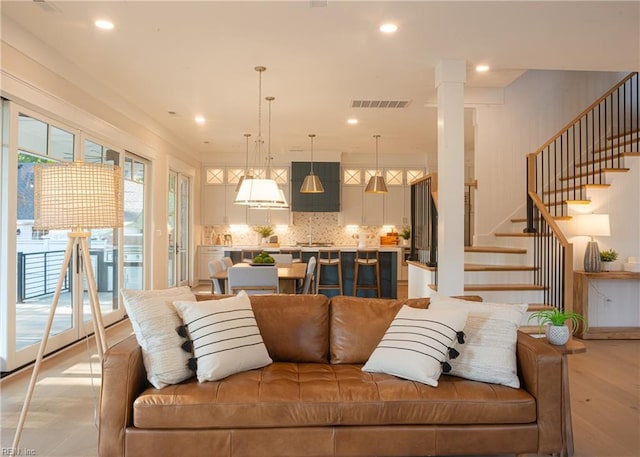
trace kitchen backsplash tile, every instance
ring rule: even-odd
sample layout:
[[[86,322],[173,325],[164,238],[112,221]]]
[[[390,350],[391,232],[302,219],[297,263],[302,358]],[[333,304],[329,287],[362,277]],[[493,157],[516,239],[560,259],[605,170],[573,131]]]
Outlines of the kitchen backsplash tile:
[[[312,243],[332,243],[336,245],[358,245],[358,236],[366,239],[367,245],[373,246],[379,244],[379,237],[386,234],[390,227],[374,226],[350,226],[340,225],[340,213],[330,213],[324,212],[308,213],[292,212],[293,224],[288,226],[274,226],[274,234],[278,236],[280,245],[292,245],[298,243],[308,243],[310,235]],[[228,225],[204,226],[202,244],[214,244],[218,234],[231,233],[234,245],[255,245],[260,243],[261,238],[259,234],[254,231],[255,226],[232,227]]]

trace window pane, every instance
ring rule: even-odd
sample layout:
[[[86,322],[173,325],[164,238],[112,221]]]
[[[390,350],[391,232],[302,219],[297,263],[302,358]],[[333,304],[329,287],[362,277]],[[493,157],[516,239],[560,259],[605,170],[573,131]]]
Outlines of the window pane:
[[[125,158],[125,169],[128,163],[130,169],[133,162],[134,173],[138,179],[132,180],[130,176],[124,183],[124,288],[129,289],[144,289],[144,283],[144,180],[145,164]]]
[[[66,231],[33,230],[34,209],[33,184],[35,163],[54,162],[45,158],[27,154],[21,151],[18,154],[17,187],[17,234],[16,239],[17,263],[16,330],[16,349],[19,350],[29,345],[39,343],[43,335],[63,261],[67,240]],[[52,326],[51,336],[72,328],[73,319],[72,296],[70,289],[70,269],[67,268],[56,312]]]
[[[90,163],[102,163],[102,155],[103,147],[100,145],[93,142],[89,140],[85,140],[84,145],[84,161]]]
[[[50,141],[49,156],[63,161],[72,162],[74,159],[74,135],[71,133],[61,129],[51,126],[50,129]]]
[[[47,155],[47,124],[43,122],[23,114],[19,114],[18,119],[18,148],[43,155]]]

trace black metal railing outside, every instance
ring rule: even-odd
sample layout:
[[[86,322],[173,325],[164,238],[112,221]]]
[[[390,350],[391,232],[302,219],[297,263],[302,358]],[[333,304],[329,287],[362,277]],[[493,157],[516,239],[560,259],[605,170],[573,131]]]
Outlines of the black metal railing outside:
[[[20,252],[17,253],[18,268],[17,269],[17,302],[22,303],[26,300],[52,294],[54,294],[65,253],[64,249],[59,251],[31,252],[26,253]],[[63,282],[62,292],[70,290],[70,264],[68,270]]]

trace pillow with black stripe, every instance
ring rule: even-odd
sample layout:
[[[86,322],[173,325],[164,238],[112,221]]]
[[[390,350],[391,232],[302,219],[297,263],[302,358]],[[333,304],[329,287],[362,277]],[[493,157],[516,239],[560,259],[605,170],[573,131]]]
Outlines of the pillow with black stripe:
[[[183,349],[193,351],[193,357],[190,364],[195,371],[199,382],[216,381],[236,373],[262,367],[272,363],[257,325],[248,295],[242,290],[238,295],[224,299],[194,302],[175,301],[174,305],[182,319],[184,325],[176,330],[189,338],[189,342],[183,345]]]
[[[455,358],[458,354],[454,346],[464,342],[464,336],[462,332],[467,318],[467,311],[446,310],[417,309],[404,305],[397,314],[380,342],[362,369],[363,371],[385,373],[437,387],[439,378],[443,371],[448,372],[451,366],[446,361],[450,358]]]

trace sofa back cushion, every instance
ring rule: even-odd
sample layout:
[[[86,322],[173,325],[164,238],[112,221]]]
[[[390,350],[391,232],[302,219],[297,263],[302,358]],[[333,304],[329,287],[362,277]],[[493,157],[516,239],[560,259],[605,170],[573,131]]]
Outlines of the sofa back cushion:
[[[369,358],[381,340],[393,319],[404,304],[412,307],[426,309],[429,304],[429,298],[405,299],[382,299],[339,296],[331,298],[330,349],[330,362],[334,364],[364,364]]]
[[[250,300],[257,324],[270,357],[275,361],[282,362],[328,363],[329,339],[329,299],[323,295],[251,295]],[[198,300],[222,299],[226,295],[210,295],[197,295]]]

